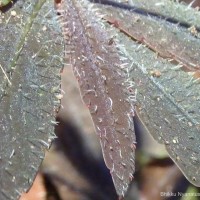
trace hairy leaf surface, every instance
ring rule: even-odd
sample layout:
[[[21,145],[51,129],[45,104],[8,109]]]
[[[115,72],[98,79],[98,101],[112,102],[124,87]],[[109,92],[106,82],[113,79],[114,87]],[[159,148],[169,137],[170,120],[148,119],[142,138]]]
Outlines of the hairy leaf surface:
[[[61,16],[60,21],[65,39],[66,45],[65,50],[66,66],[73,67],[74,73],[79,83],[83,100],[88,107],[95,125],[97,133],[99,136],[104,158],[107,166],[110,170],[118,195],[123,196],[126,191],[135,171],[135,139],[133,122],[134,110],[133,106],[131,102],[131,96],[134,100],[134,91],[132,91],[133,94],[128,93],[128,89],[129,85],[126,83],[127,75],[123,69],[128,63],[128,59],[120,56],[117,52],[117,48],[111,37],[112,31],[106,30],[104,24],[100,21],[100,17],[95,17],[96,13],[92,9],[91,5],[84,1],[68,0],[56,5],[58,13]]]
[[[59,83],[60,77],[59,72],[61,68],[60,56],[62,56],[63,49],[61,43],[62,41],[58,29],[55,25],[53,6],[49,1],[44,0],[38,1],[34,0],[26,1],[19,0],[9,11],[0,15],[0,67],[1,65],[0,74],[0,200],[16,200],[22,192],[26,191],[30,187],[42,160],[44,156],[45,150],[49,148],[51,141],[54,137],[54,120],[55,111],[59,105],[59,101],[54,97],[59,91]]]
[[[116,28],[123,32],[119,37],[120,42],[125,45],[124,51],[133,62],[132,69],[130,73],[135,88],[137,88],[137,114],[149,131],[158,142],[165,144],[167,150],[169,154],[191,183],[200,187],[200,156],[199,152],[200,148],[200,139],[199,135],[200,131],[200,85],[199,81],[200,55],[199,51],[200,43],[198,37],[194,37],[188,30],[161,20],[157,20],[129,12],[115,9],[111,7],[106,9],[104,6],[101,11],[104,15],[104,19],[110,22],[112,21]],[[184,9],[178,10],[183,16]],[[199,18],[197,13],[193,18]],[[170,62],[165,58],[171,58]],[[131,22],[127,23],[128,18]],[[139,44],[133,41],[140,42]]]

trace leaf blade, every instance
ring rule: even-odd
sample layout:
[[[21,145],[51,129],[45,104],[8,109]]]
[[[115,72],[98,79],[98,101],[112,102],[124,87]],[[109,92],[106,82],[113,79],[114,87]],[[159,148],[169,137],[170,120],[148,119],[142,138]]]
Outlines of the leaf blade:
[[[92,10],[91,5],[86,3],[86,1],[77,1],[72,0],[68,1],[62,1],[61,4],[57,4],[57,11],[61,17],[60,18],[60,23],[64,34],[66,45],[66,50],[65,57],[69,67],[73,67],[74,73],[79,83],[83,100],[89,107],[96,129],[97,133],[99,136],[105,162],[111,173],[118,195],[123,197],[127,190],[130,182],[132,180],[135,169],[135,141],[134,128],[132,118],[134,114],[134,110],[128,99],[128,94],[125,81],[126,81],[127,76],[123,68],[125,63],[121,61],[115,45],[114,43],[109,45],[110,38],[104,28],[104,25],[94,17],[95,13],[90,10]]]
[[[0,71],[1,86],[0,95],[0,146],[1,150],[0,155],[0,199],[17,199],[21,193],[28,190],[37,172],[45,153],[45,149],[49,148],[51,141],[54,137],[54,128],[51,123],[55,118],[54,108],[57,109],[59,104],[55,97],[55,93],[59,92],[59,72],[62,65],[57,57],[59,57],[62,51],[62,45],[51,44],[51,42],[56,35],[59,41],[58,30],[54,30],[55,26],[55,22],[48,21],[46,16],[40,15],[40,11],[46,13],[51,9],[51,5],[49,1],[44,0],[42,1],[17,1],[13,8],[1,16],[2,23],[0,24],[1,38],[0,50],[2,55],[1,64],[10,80],[11,85],[7,85],[7,79],[4,79],[5,74]],[[16,16],[11,16],[12,9],[16,11]],[[41,29],[46,26],[47,32]],[[51,13],[50,20],[53,20],[53,16]]]

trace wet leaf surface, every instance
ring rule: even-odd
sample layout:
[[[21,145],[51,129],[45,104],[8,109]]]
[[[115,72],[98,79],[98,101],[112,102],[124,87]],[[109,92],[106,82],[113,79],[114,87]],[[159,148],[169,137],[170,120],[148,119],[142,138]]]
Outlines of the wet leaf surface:
[[[49,148],[51,141],[54,137],[55,112],[61,102],[54,96],[59,93],[61,60],[63,49],[62,40],[60,36],[59,29],[56,25],[54,9],[51,2],[46,0],[38,1],[26,1],[18,0],[10,10],[0,15],[0,52],[1,56],[0,63],[1,67],[0,74],[0,147],[0,200],[11,199],[16,200],[22,192],[27,190],[30,186],[32,182],[44,156],[45,150]]]

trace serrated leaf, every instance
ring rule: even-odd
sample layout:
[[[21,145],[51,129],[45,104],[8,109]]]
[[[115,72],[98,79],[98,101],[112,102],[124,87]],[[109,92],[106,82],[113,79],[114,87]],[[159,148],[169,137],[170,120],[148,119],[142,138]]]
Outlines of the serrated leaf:
[[[107,16],[112,17],[112,20],[118,22],[117,26],[124,34],[120,34],[120,42],[125,45],[124,51],[133,62],[131,77],[137,90],[137,113],[141,120],[145,125],[149,131],[158,142],[165,144],[167,150],[170,156],[188,179],[192,183],[197,186],[200,186],[200,170],[199,166],[200,160],[200,139],[199,135],[200,129],[200,100],[199,95],[200,87],[198,74],[199,72],[200,55],[198,50],[200,46],[199,39],[192,36],[188,30],[161,20],[155,21],[154,19],[142,17],[140,15],[111,8],[105,11],[105,7],[100,11],[104,14],[104,18],[108,20]],[[170,52],[174,53],[173,59],[181,63],[171,63],[167,60],[163,59],[171,56]],[[144,44],[145,46],[135,43],[131,38]],[[159,72],[159,76],[150,73],[156,70]],[[127,19],[133,19],[134,22],[127,23]],[[184,12],[183,6],[178,12]],[[185,66],[184,71],[182,66]]]
[[[62,66],[60,56],[62,56],[63,47],[61,44],[62,40],[59,34],[59,29],[55,26],[54,13],[49,11],[54,10],[50,1],[43,0],[37,1],[29,0],[24,2],[19,0],[8,12],[0,14],[0,53],[1,57],[0,62],[1,67],[0,72],[0,147],[0,200],[16,200],[22,192],[26,191],[30,187],[38,169],[44,156],[45,150],[49,148],[51,141],[54,137],[54,120],[55,111],[58,107],[60,102],[56,99],[55,95],[59,92],[59,85],[60,77],[59,72]],[[15,11],[15,15],[11,14],[11,11]]]
[[[74,73],[79,83],[83,100],[89,109],[96,128],[97,133],[99,136],[105,162],[111,173],[118,195],[123,197],[127,190],[130,182],[132,180],[135,169],[135,139],[133,122],[134,110],[131,101],[127,98],[132,94],[128,94],[127,89],[130,85],[126,84],[127,75],[123,69],[125,65],[127,65],[125,58],[120,57],[115,44],[110,40],[112,32],[108,30],[105,30],[104,24],[95,17],[96,14],[93,10],[90,4],[85,1],[68,0],[56,5],[58,14],[60,15],[60,24],[61,24],[66,44],[65,51],[66,67],[73,67]]]
[[[123,33],[134,40],[146,46],[153,51],[160,57],[167,59],[171,62],[175,64],[179,64],[178,68],[179,68],[187,72],[199,72],[200,68],[200,59],[198,50],[200,45],[199,40],[195,39],[195,36],[188,30],[184,30],[181,32],[178,26],[173,26],[171,27],[167,25],[165,21],[155,21],[151,19],[146,19],[146,17],[130,13],[132,12],[124,12],[115,10],[112,8],[107,8],[102,12],[107,13],[103,18],[109,23],[113,25]],[[131,19],[130,23],[126,23],[126,22]],[[121,12],[124,14],[119,15],[119,12]],[[171,31],[168,31],[169,27],[170,27]],[[196,75],[198,74],[194,73],[194,77]],[[159,29],[156,28],[159,26]]]

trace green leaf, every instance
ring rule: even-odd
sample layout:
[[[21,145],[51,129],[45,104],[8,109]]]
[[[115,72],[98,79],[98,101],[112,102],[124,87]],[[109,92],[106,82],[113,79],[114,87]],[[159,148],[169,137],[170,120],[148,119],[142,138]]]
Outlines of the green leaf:
[[[44,156],[45,150],[49,148],[51,142],[54,137],[55,114],[60,103],[56,96],[59,92],[60,84],[60,71],[62,64],[62,55],[63,49],[62,40],[54,15],[52,2],[44,0],[36,1],[31,0],[23,2],[19,0],[9,11],[0,15],[0,42],[0,52],[1,56],[0,63],[1,67],[0,72],[0,147],[0,200],[12,199],[16,200],[22,192],[26,191],[32,183],[38,169]],[[11,15],[12,10],[16,12],[16,15]]]
[[[4,6],[5,6],[11,2],[13,1],[11,0],[0,0],[0,8]]]

